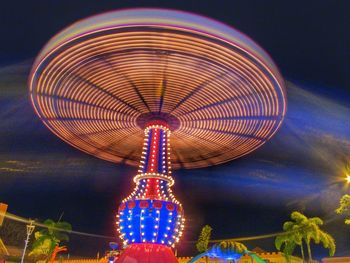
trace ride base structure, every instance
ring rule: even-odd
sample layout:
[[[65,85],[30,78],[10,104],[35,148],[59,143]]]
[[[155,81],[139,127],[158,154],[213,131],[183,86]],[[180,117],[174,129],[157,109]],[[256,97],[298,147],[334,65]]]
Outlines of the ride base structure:
[[[171,173],[170,146],[170,136],[171,132],[167,123],[160,120],[155,120],[149,122],[146,126],[144,144],[140,163],[138,173],[134,178],[136,185],[135,189],[119,206],[117,218],[118,230],[125,246],[127,247],[117,262],[127,262],[128,258],[132,258],[138,262],[148,262],[153,263],[170,262],[177,262],[177,261],[170,247],[174,247],[181,237],[185,222],[182,206],[176,199],[172,193],[171,187],[174,183]]]

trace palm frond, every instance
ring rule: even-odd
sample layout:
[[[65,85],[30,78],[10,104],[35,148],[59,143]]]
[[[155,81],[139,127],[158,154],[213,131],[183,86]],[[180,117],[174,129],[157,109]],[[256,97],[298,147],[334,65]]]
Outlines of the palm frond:
[[[283,230],[286,231],[291,231],[293,227],[295,224],[295,222],[290,221],[286,221],[283,225]]]
[[[297,211],[295,211],[291,213],[291,219],[297,222],[297,223],[301,223],[307,221],[307,217],[301,213]]]
[[[334,239],[331,235],[326,232],[322,231],[320,231],[320,244],[321,242],[324,248],[328,248],[329,252],[329,255],[332,256],[335,254],[336,248],[336,244]]]

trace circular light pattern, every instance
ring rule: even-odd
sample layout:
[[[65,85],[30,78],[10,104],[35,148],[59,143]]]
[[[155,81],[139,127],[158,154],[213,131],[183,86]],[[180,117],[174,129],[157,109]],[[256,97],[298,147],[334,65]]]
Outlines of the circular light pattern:
[[[172,130],[171,153],[173,167],[196,168],[226,162],[244,155],[259,147],[277,131],[283,119],[286,109],[284,82],[272,61],[254,42],[235,30],[218,22],[195,15],[176,11],[153,9],[136,9],[112,12],[86,19],[66,29],[50,41],[39,55],[34,65],[29,82],[31,99],[37,113],[49,129],[65,141],[83,151],[109,161],[137,165],[141,154],[144,133],[142,125],[150,119],[157,116],[167,122]]]

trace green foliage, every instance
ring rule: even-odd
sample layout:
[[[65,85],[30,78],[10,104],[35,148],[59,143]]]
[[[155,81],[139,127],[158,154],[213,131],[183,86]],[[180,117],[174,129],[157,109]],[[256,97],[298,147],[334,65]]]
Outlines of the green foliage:
[[[53,252],[55,247],[59,245],[61,241],[69,241],[69,237],[67,233],[72,229],[70,224],[66,222],[55,222],[51,219],[47,219],[44,223],[47,227],[39,231],[35,232],[34,237],[35,235],[35,240],[32,246],[32,249],[29,255],[33,256],[37,258],[42,258],[49,259]]]
[[[323,246],[323,247],[328,249],[329,251],[329,255],[332,256],[334,255],[336,250],[336,246],[334,238],[329,234],[321,230],[319,234],[319,244],[320,242]]]
[[[324,231],[319,227],[323,225],[323,220],[318,217],[308,218],[300,212],[294,211],[291,215],[291,219],[294,221],[289,221],[285,222],[283,226],[284,234],[277,236],[275,240],[275,245],[278,250],[282,249],[288,259],[293,252],[296,246],[300,246],[303,259],[304,259],[303,243],[305,243],[307,247],[309,259],[311,262],[312,258],[311,248],[310,245],[312,240],[317,244],[321,243],[324,247],[328,249],[330,256],[333,256],[336,248],[335,241],[331,235]]]
[[[197,250],[201,253],[205,252],[208,248],[209,241],[211,236],[212,229],[209,225],[205,225],[202,229],[200,235],[196,244],[196,246]]]
[[[337,214],[345,215],[350,216],[350,195],[345,194],[342,198],[341,198],[339,203],[339,207],[335,210]],[[345,219],[345,224],[350,224],[350,218],[346,218],[348,219]]]
[[[275,245],[276,249],[280,251],[283,247],[283,252],[286,257],[288,262],[290,261],[290,257],[293,253],[296,247],[300,246],[302,254],[303,260],[304,258],[304,253],[302,245],[302,236],[298,228],[299,227],[297,223],[292,221],[288,221],[283,224],[283,226],[284,234],[277,236],[275,240]]]
[[[297,244],[294,240],[293,236],[290,234],[283,234],[285,235],[280,235],[276,237],[275,241],[275,245],[276,249],[280,251],[282,248],[283,246],[283,252],[287,259],[288,261],[291,255],[292,255]]]

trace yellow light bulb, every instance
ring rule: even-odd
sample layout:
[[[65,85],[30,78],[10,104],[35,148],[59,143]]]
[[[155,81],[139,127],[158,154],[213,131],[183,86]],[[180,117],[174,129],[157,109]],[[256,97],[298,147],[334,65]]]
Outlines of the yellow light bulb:
[[[346,178],[346,180],[349,184],[350,182],[350,175],[347,175]]]

